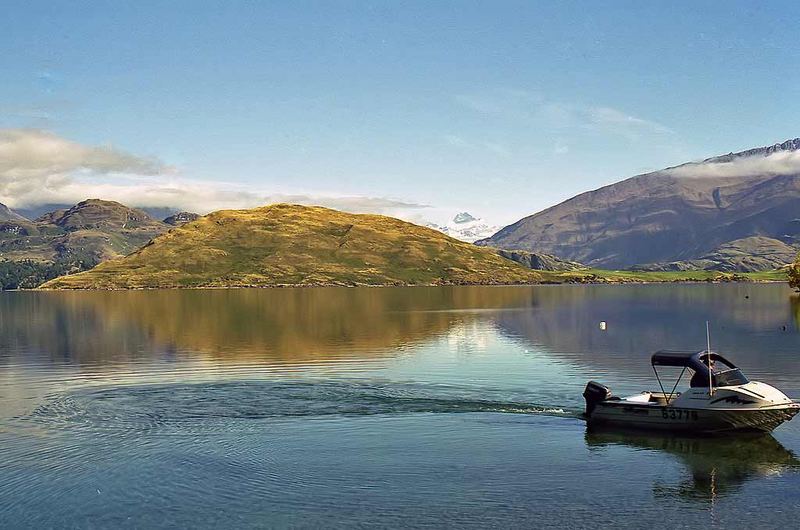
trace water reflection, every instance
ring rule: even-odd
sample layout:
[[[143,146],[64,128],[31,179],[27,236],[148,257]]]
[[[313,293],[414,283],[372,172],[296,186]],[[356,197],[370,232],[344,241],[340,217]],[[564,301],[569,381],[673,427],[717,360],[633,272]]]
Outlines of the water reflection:
[[[224,361],[239,360],[303,361],[349,357],[368,357],[396,355],[406,348],[446,334],[450,329],[488,318],[493,310],[530,305],[533,299],[529,290],[508,288],[463,288],[374,289],[301,289],[169,291],[4,293],[0,300],[0,349],[0,362],[9,356],[24,357],[40,354],[54,361],[100,364],[188,354],[198,354]]]
[[[586,431],[585,439],[588,448],[595,451],[617,446],[637,450],[646,450],[673,456],[685,466],[686,474],[676,483],[663,483],[659,481],[653,484],[653,492],[656,497],[674,497],[695,501],[711,501],[738,491],[748,481],[775,475],[791,470],[800,470],[800,462],[792,451],[785,448],[771,435],[721,438],[715,437],[681,437],[644,433],[595,430]]]
[[[731,526],[786,526],[793,514],[784,507],[800,481],[797,472],[747,488],[748,482],[798,467],[796,456],[771,438],[746,441],[656,438],[588,433],[570,410],[582,406],[581,391],[589,378],[640,388],[637,370],[652,383],[648,353],[660,347],[690,347],[703,340],[703,320],[713,316],[716,343],[750,374],[799,397],[800,381],[796,374],[798,301],[785,286],[655,286],[461,287],[394,289],[297,289],[48,293],[0,293],[0,499],[0,521],[28,522],[31,527],[76,526],[157,526],[169,512],[175,526],[222,526],[230,512],[242,516],[239,526],[289,526],[299,520],[322,528],[332,515],[343,525],[435,526],[445,520],[461,526],[535,526],[543,521],[569,526],[639,527],[644,519],[692,527],[709,501],[718,497]],[[782,425],[779,437],[792,449],[800,447],[797,424]],[[628,501],[623,512],[610,510],[622,497]],[[393,511],[393,519],[359,518]],[[608,332],[598,330],[599,320],[609,321]]]
[[[648,360],[652,352],[662,349],[699,350],[705,346],[705,320],[711,321],[713,346],[723,352],[756,377],[765,366],[770,373],[787,374],[795,370],[800,322],[796,322],[800,303],[783,284],[758,285],[734,284],[730,285],[697,285],[587,286],[580,288],[540,288],[536,293],[536,303],[528,312],[509,312],[496,314],[497,327],[507,335],[548,352],[555,358],[571,362],[582,368],[591,377],[615,376],[619,380],[649,380],[653,377]],[[607,331],[599,328],[600,321],[608,321]]]
[[[355,357],[372,358],[398,355],[410,347],[435,340],[453,330],[483,324],[522,344],[593,370],[648,374],[647,355],[660,348],[698,348],[704,344],[704,320],[712,320],[715,345],[736,359],[738,354],[750,356],[752,348],[771,351],[771,362],[780,363],[796,350],[800,299],[791,297],[785,285],[716,285],[648,286],[462,287],[361,289],[292,289],[101,292],[34,292],[4,293],[0,298],[0,365],[12,358],[38,358],[58,362],[103,364],[191,355],[222,361],[305,361]],[[610,323],[607,332],[597,326],[601,319]],[[771,366],[784,373],[790,366]]]

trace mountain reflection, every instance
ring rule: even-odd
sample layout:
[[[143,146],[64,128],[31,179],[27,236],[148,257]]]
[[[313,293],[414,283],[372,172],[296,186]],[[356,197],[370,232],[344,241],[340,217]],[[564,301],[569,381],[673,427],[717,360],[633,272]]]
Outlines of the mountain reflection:
[[[652,352],[662,349],[698,350],[705,347],[705,320],[711,321],[712,346],[746,367],[753,356],[764,356],[769,363],[786,364],[785,369],[793,369],[799,323],[795,324],[799,303],[796,298],[789,301],[789,291],[784,284],[767,285],[731,284],[727,285],[651,285],[562,287],[540,288],[536,293],[536,306],[527,311],[497,313],[496,318],[497,328],[507,335],[549,353],[551,357],[571,362],[582,367],[588,375],[601,377],[610,372],[649,379],[653,375],[648,361]],[[606,331],[599,330],[601,320],[609,323]]]
[[[485,318],[488,310],[531,305],[531,290],[515,288],[440,287],[404,289],[348,289],[344,288],[294,289],[186,290],[114,292],[31,292],[5,293],[0,299],[0,347],[14,355],[47,355],[54,361],[85,363],[122,362],[143,358],[201,354],[219,361],[234,360],[309,361],[341,358],[390,356],[445,334],[452,328]]]
[[[770,435],[761,435],[750,437],[707,438],[695,437],[673,437],[666,435],[587,430],[585,438],[589,450],[598,450],[618,446],[639,450],[648,450],[667,454],[676,458],[686,466],[687,473],[675,484],[653,483],[653,493],[658,497],[676,497],[688,500],[707,501],[734,493],[746,482],[787,471],[800,469],[800,460]]]
[[[547,353],[552,359],[572,363],[592,378],[598,371],[649,377],[648,354],[662,348],[700,348],[705,344],[704,320],[711,320],[713,345],[748,367],[743,358],[768,350],[770,365],[794,361],[800,305],[796,297],[790,302],[785,285],[651,286],[588,286],[264,289],[218,290],[179,290],[108,292],[8,292],[0,297],[0,365],[12,358],[41,358],[53,362],[102,363],[189,357],[224,362],[237,360],[295,362],[335,359],[380,358],[402,354],[406,348],[431,342],[455,330],[485,323],[524,346]],[[598,323],[608,321],[608,331],[600,331]]]

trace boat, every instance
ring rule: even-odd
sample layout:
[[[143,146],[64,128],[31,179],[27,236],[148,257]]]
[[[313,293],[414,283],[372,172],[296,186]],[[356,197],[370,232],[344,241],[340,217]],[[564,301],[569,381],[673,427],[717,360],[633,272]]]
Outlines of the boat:
[[[589,426],[609,426],[661,430],[682,433],[698,433],[709,434],[739,432],[770,432],[783,423],[792,419],[800,410],[800,404],[786,396],[783,392],[766,383],[748,380],[739,368],[720,354],[707,349],[699,352],[685,351],[658,351],[651,356],[651,364],[661,391],[647,391],[627,397],[614,396],[609,388],[595,381],[588,382],[583,394],[586,402],[585,417]],[[658,367],[676,367],[682,370],[670,392],[665,391],[658,372]],[[692,372],[689,388],[681,392],[675,391],[686,372]]]

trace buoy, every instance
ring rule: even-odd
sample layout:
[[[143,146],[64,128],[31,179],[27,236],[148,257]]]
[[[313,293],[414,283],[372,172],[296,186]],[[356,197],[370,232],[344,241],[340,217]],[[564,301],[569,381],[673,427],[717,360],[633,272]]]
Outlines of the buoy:
[[[607,327],[607,325],[606,321],[601,321],[599,325],[601,331],[606,331]]]

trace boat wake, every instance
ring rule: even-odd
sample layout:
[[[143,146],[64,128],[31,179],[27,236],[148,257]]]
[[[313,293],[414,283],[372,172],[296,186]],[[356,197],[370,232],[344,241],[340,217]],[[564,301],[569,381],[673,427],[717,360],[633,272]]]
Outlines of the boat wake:
[[[578,417],[580,412],[569,408],[498,399],[485,399],[476,397],[478,390],[437,385],[338,381],[238,381],[232,382],[130,386],[85,389],[66,394],[53,395],[25,419],[40,425],[54,425],[69,429],[87,429],[95,432],[144,431],[154,430],[187,432],[227,430],[233,421],[239,424],[236,430],[241,430],[243,422],[254,420],[272,420],[308,417],[360,416],[423,413],[475,413],[484,412]]]

